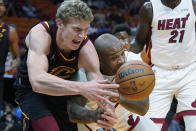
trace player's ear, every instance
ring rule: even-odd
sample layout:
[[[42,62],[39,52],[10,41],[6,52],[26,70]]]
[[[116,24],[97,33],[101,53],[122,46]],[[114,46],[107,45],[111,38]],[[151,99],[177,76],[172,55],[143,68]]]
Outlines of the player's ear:
[[[57,24],[58,28],[62,29],[60,28],[63,28],[63,23],[61,19],[59,18],[56,19],[56,26]]]
[[[104,67],[103,66],[103,61],[101,57],[102,56],[99,56],[100,68]]]

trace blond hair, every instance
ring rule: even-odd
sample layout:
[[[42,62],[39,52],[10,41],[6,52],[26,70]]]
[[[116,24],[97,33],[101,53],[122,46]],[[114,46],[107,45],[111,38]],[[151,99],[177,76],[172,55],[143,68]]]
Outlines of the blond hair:
[[[63,22],[64,24],[68,23],[68,22],[70,18],[74,18],[84,21],[82,20],[87,21],[91,21],[89,22],[93,21],[94,17],[91,10],[87,5],[87,4],[80,0],[64,0],[66,1],[62,2],[60,6],[57,10],[56,18],[60,18]]]

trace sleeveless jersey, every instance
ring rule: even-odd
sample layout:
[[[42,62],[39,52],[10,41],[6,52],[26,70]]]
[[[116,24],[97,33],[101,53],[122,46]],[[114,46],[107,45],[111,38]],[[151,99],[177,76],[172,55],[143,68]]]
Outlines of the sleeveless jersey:
[[[82,47],[87,43],[88,39],[86,36],[85,38],[78,49],[71,52],[68,57],[65,57],[62,53],[58,48],[56,44],[56,39],[57,27],[55,23],[56,22],[50,21],[49,22],[45,21],[41,22],[41,23],[45,28],[50,35],[51,35],[52,41],[50,49],[49,55],[47,56],[49,65],[48,72],[49,73],[58,77],[68,80],[71,78],[72,74],[74,74],[78,69],[78,61],[79,53]],[[26,60],[27,62],[27,55],[28,49],[27,49],[24,59],[19,67],[18,77],[20,78],[21,84],[22,85],[24,84],[25,86],[23,87],[27,88],[31,87],[28,76],[27,67]],[[22,87],[21,85],[20,88]]]
[[[195,31],[195,27],[196,17],[193,9],[193,5],[192,0],[181,0],[181,2],[178,6],[173,9],[170,8],[162,4],[161,0],[151,0],[153,11],[152,30],[151,39],[152,43],[151,56],[151,60],[152,64],[165,68],[169,69],[178,68],[182,68],[186,66],[195,61],[196,61],[196,46]]]
[[[1,24],[0,27],[0,74],[4,74],[5,70],[5,66],[6,58],[8,54],[9,48],[9,26],[5,24]]]

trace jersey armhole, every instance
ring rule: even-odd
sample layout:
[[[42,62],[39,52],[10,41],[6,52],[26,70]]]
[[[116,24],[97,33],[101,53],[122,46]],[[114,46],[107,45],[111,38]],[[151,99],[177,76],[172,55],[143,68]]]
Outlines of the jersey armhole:
[[[89,39],[88,36],[85,36],[85,37],[79,48],[79,50],[87,43]]]
[[[47,21],[44,21],[40,23],[43,25],[43,26],[47,31],[49,34],[50,28],[50,27]]]

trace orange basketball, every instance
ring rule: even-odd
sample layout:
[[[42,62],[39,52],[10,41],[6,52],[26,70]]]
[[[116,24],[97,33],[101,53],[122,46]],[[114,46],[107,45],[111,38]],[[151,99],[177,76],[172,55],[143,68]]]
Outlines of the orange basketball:
[[[120,87],[118,89],[119,93],[120,93],[126,98],[130,100],[140,100],[145,98],[150,95],[155,85],[155,76],[150,66],[145,63],[141,61],[129,61],[124,64],[118,69],[115,80],[116,82],[116,83],[120,84]]]

